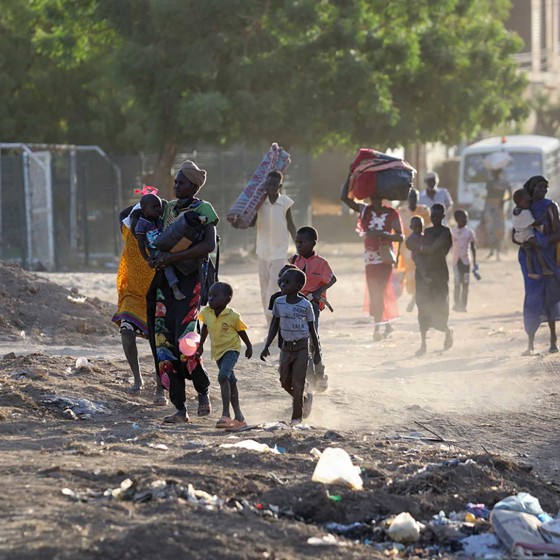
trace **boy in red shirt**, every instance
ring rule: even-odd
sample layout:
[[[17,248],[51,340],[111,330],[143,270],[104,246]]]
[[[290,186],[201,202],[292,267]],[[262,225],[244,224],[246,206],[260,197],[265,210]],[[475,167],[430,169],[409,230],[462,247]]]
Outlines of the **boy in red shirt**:
[[[315,316],[315,328],[319,337],[319,315],[326,305],[332,310],[326,299],[326,292],[337,280],[328,262],[322,257],[315,253],[314,249],[318,239],[318,233],[316,229],[308,225],[299,229],[296,234],[295,242],[297,253],[289,261],[305,273],[306,277],[306,282],[301,292],[312,304]],[[324,365],[321,363],[313,365],[313,359],[309,358],[307,375],[310,382],[320,393],[328,388],[328,378],[324,372]],[[311,357],[313,352],[311,348]]]

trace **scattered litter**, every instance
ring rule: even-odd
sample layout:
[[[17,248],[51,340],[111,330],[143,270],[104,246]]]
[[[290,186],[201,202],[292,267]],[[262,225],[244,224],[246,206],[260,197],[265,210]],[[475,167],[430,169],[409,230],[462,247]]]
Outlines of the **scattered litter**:
[[[482,557],[488,559],[498,559],[506,556],[506,551],[497,536],[493,533],[481,533],[483,534],[472,535],[461,540],[460,542],[463,547],[464,556],[475,557]]]
[[[66,299],[72,303],[78,304],[82,304],[87,300],[87,296],[80,296],[68,295]]]
[[[68,408],[62,412],[63,417],[69,420],[79,420],[79,418],[78,416],[72,409]]]
[[[15,380],[28,379],[35,380],[44,377],[47,373],[46,369],[39,367],[24,367],[14,371],[9,374],[10,378]]]
[[[105,403],[94,402],[84,398],[78,398],[52,395],[48,395],[42,400],[42,404],[54,406],[63,410],[70,409],[82,419],[86,419],[99,414],[109,414],[110,410],[103,404]]]
[[[308,431],[313,429],[313,427],[309,424],[300,423],[292,426],[292,429],[297,430],[304,431]]]
[[[339,502],[342,500],[342,496],[338,495],[331,495],[327,490],[327,498],[335,502]]]
[[[334,522],[330,522],[324,525],[325,529],[330,531],[334,531],[341,534],[349,533],[356,530],[356,529],[367,528],[370,526],[366,524],[361,522],[356,522],[349,524],[342,524]]]
[[[542,533],[543,533],[546,539],[547,535],[549,540],[560,539],[560,519],[559,518],[553,520],[545,522],[540,528]]]
[[[521,492],[514,496],[510,496],[500,501],[494,506],[494,510],[500,510],[498,509],[528,513],[535,516],[542,522],[546,522],[552,520],[552,518],[549,514],[545,513],[540,504],[538,499],[525,492]]]
[[[76,359],[75,366],[75,370],[80,371],[86,371],[90,369],[90,364],[87,358],[83,357],[80,357]]]
[[[350,543],[341,542],[337,540],[335,536],[330,533],[322,537],[311,537],[307,539],[307,544],[313,546],[346,546]]]
[[[167,451],[169,449],[167,445],[160,443],[156,444],[152,443],[148,443],[148,447],[155,449]]]
[[[218,447],[225,448],[239,448],[256,451],[262,453],[267,452],[276,454],[280,454],[282,452],[275,445],[274,448],[269,447],[267,444],[261,443],[251,439],[238,442],[234,444],[222,444]]]
[[[314,456],[314,457],[318,459],[320,458],[322,454],[320,450],[316,448],[312,448],[310,451],[310,454]]]
[[[519,556],[550,555],[560,555],[560,540],[553,539],[553,542],[548,542],[543,535],[540,530],[542,523],[536,515],[528,513],[494,508],[490,517],[493,528],[500,540],[511,554]],[[547,535],[549,541],[551,535]]]
[[[458,458],[454,458],[456,459],[446,460],[439,463],[429,463],[423,467],[416,471],[416,474],[420,474],[431,470],[459,466],[465,466],[474,465],[477,463],[471,459],[468,459],[463,462]]]
[[[273,472],[269,472],[268,475],[270,478],[276,482],[281,485],[284,485],[287,484],[274,473]]]
[[[198,505],[203,506],[207,509],[211,509],[218,508],[224,505],[224,500],[220,499],[216,495],[211,495],[204,491],[195,489],[192,484],[188,484],[187,495],[187,501]]]
[[[490,514],[490,510],[484,506],[486,504],[479,504],[467,503],[465,510],[469,513],[473,515],[478,518],[488,519]]]
[[[75,491],[69,488],[62,488],[62,494],[75,501],[81,501],[85,502],[96,499],[131,501],[137,503],[142,503],[154,500],[175,500],[182,499],[187,503],[202,507],[209,510],[215,510],[224,506],[225,501],[202,490],[197,490],[189,483],[187,487],[160,479],[153,480],[145,489],[139,489],[137,483],[129,478],[125,478],[117,488],[108,488],[102,492],[94,491],[90,489],[83,491]]]
[[[402,543],[411,543],[415,542],[419,539],[421,530],[426,526],[418,522],[407,512],[403,512],[396,516],[391,523],[387,531],[388,536],[394,541]]]
[[[319,459],[312,476],[312,481],[327,484],[337,484],[349,486],[356,490],[363,490],[363,482],[360,476],[360,468],[353,465],[350,457],[344,449],[338,448],[329,448],[324,450]]]

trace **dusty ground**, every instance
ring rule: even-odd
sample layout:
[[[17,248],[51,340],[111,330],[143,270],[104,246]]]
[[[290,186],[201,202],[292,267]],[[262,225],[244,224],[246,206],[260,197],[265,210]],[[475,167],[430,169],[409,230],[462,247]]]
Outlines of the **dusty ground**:
[[[560,445],[557,437],[559,361],[555,356],[520,357],[525,345],[521,316],[522,283],[513,252],[501,263],[481,261],[482,282],[473,283],[468,314],[451,314],[456,346],[443,354],[441,333],[431,333],[426,357],[413,357],[418,341],[415,315],[405,312],[391,339],[373,344],[371,324],[362,316],[363,273],[359,244],[321,247],[340,280],[329,295],[336,312],[322,314],[321,337],[331,385],[327,393],[316,396],[310,430],[258,429],[233,436],[212,429],[219,412],[198,421],[192,400],[192,425],[161,429],[158,419],[169,410],[150,405],[153,386],[148,345],[139,343],[147,386],[140,398],[128,395],[129,376],[116,331],[90,333],[67,327],[47,331],[6,320],[0,332],[0,355],[16,354],[0,361],[0,426],[2,441],[0,475],[4,484],[0,512],[0,558],[171,558],[185,552],[188,558],[347,558],[384,557],[374,545],[384,540],[383,519],[405,510],[424,522],[440,511],[460,511],[468,501],[491,504],[516,491],[530,491],[551,514],[558,510]],[[116,302],[113,273],[82,273],[41,275],[60,285],[54,288],[42,280],[28,281],[41,289],[22,291],[25,306],[42,291],[54,294],[73,308],[94,321],[110,319],[112,309],[92,299]],[[268,363],[242,360],[238,369],[242,407],[251,424],[289,419],[288,402],[277,381],[276,356]],[[258,353],[265,335],[254,262],[236,264],[225,262],[221,277],[235,286],[234,306],[242,313]],[[309,451],[330,446],[343,447],[362,470],[364,492],[310,482],[316,460]],[[105,406],[106,410],[88,419],[70,420],[53,401],[53,396],[84,397]],[[337,531],[324,528],[329,521],[364,524],[338,540],[349,546],[317,548],[306,544],[307,538]],[[447,556],[456,548],[448,538],[427,529],[417,547],[406,552],[427,557],[441,551]],[[278,455],[220,448],[220,444],[249,438],[285,449]],[[221,499],[211,510],[188,501],[188,483]],[[119,496],[102,496],[107,489],[116,489],[128,477],[135,484]],[[90,360],[91,371],[74,370],[75,360],[82,355]],[[547,350],[545,329],[537,337],[537,349]],[[76,303],[65,296],[88,295],[86,303]],[[484,530],[484,524],[462,528],[465,533]],[[217,407],[219,396],[214,383],[211,394]],[[207,362],[213,381],[216,376],[215,364]],[[442,462],[458,458],[467,465]],[[400,301],[403,310],[409,298],[405,294]]]

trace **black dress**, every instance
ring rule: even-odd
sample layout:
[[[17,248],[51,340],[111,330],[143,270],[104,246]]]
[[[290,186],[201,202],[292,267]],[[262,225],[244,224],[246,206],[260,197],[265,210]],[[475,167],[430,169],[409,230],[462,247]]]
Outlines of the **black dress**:
[[[425,265],[423,275],[416,271],[416,301],[418,308],[418,319],[420,330],[424,332],[432,328],[442,331],[446,331],[448,327],[449,305],[449,290],[448,286],[449,274],[446,257],[452,245],[451,233],[448,227],[441,225],[425,229],[424,247],[423,254],[425,258]]]

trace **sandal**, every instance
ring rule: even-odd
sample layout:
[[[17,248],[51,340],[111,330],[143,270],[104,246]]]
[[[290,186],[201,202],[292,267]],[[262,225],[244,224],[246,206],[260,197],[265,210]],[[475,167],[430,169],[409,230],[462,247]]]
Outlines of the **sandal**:
[[[163,422],[165,424],[189,423],[189,418],[186,410],[182,411],[179,411],[172,415],[164,417]]]
[[[210,401],[208,395],[199,394],[198,397],[199,403],[197,413],[199,417],[208,416],[212,410]]]
[[[216,428],[221,429],[228,429],[233,427],[235,421],[230,418],[231,417],[222,416],[218,421],[215,426]]]
[[[231,425],[227,428],[226,427],[226,431],[235,431],[240,430],[248,427],[247,422],[234,419],[231,421]]]

